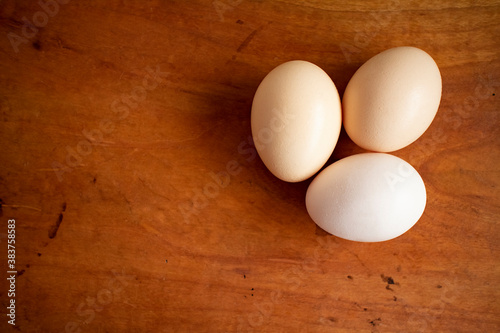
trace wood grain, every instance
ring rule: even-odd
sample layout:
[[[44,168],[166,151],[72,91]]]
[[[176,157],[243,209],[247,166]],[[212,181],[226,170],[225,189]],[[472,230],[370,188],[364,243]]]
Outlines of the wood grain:
[[[53,15],[45,15],[37,1],[0,1],[0,140],[2,151],[0,174],[2,273],[7,271],[7,219],[16,220],[16,328],[7,323],[8,285],[4,277],[0,285],[1,331],[40,332],[496,332],[500,330],[499,206],[500,164],[499,102],[500,70],[500,3],[493,1],[281,1],[224,0],[216,1],[73,1],[46,9]],[[368,244],[340,240],[318,229],[307,214],[303,198],[310,180],[293,185],[278,180],[267,171],[251,144],[249,119],[251,102],[258,83],[274,66],[292,59],[308,60],[320,66],[332,77],[341,94],[354,71],[370,57],[392,46],[411,45],[424,49],[438,62],[443,78],[443,96],[439,112],[427,132],[415,143],[393,154],[410,162],[421,174],[427,187],[428,203],[422,219],[405,235],[387,242]],[[363,151],[343,133],[329,162]],[[23,18],[40,25],[36,31]]]

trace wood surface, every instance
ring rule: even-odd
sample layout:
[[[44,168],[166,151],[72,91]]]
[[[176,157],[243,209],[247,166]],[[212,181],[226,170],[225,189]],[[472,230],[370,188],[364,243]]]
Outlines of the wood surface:
[[[496,332],[500,331],[499,203],[500,167],[499,103],[500,71],[500,3],[496,1],[292,1],[219,0],[215,1],[71,1],[46,8],[46,15],[37,1],[0,0],[0,142],[2,146],[0,177],[1,218],[0,332]],[[257,85],[272,68],[288,60],[299,59],[315,62],[329,74],[342,94],[351,76],[367,59],[386,49],[404,44],[424,49],[436,60],[443,78],[442,102],[434,122],[419,140],[394,154],[414,165],[426,183],[428,202],[423,216],[410,231],[391,241],[379,243],[354,243],[324,233],[308,216],[303,199],[310,180],[293,184],[277,180],[263,165],[250,142],[250,107]],[[16,219],[15,328],[8,323],[7,248],[9,219]],[[329,162],[363,151],[343,133]]]

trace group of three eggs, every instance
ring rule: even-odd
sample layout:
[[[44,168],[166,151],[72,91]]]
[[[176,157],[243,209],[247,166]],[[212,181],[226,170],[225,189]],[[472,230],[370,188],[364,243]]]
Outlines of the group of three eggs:
[[[436,63],[426,51],[413,47],[396,47],[382,52],[371,58],[358,69],[348,83],[341,101],[335,85],[326,72],[316,65],[306,61],[289,61],[273,69],[261,82],[254,96],[251,113],[251,126],[253,139],[258,153],[267,168],[279,179],[289,182],[303,181],[315,175],[325,164],[331,156],[339,138],[342,124],[352,141],[369,152],[350,156],[333,163],[320,172],[310,184],[306,194],[306,207],[310,216],[319,227],[336,236],[353,241],[372,242],[385,241],[399,236],[411,228],[423,214],[426,203],[426,192],[424,182],[416,170],[406,161],[387,153],[403,148],[416,140],[428,129],[440,105],[442,85],[440,72]]]

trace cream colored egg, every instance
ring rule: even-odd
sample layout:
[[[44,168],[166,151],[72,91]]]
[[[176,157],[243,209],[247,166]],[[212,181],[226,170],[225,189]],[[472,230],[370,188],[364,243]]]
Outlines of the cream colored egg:
[[[378,152],[391,152],[402,148],[410,144],[420,137],[429,127],[437,112],[440,103],[442,88],[441,76],[437,65],[430,55],[420,49],[413,47],[396,47],[380,53],[370,59],[358,69],[347,85],[342,102],[344,127],[350,138],[359,146],[365,149]]]
[[[276,177],[289,182],[297,182],[305,180],[315,174],[326,162],[332,153],[339,137],[341,126],[341,104],[338,92],[332,80],[321,68],[309,62],[303,61],[291,61],[282,64],[272,70],[261,82],[254,96],[251,113],[251,126],[253,139],[258,153],[265,165]]]
[[[376,242],[388,240],[400,236],[412,227],[419,219],[424,211],[426,203],[426,192],[424,182],[418,173],[410,164],[395,156],[382,153],[365,153],[347,157],[336,162],[324,169],[311,183],[306,193],[306,207],[311,218],[319,227],[336,236],[349,240],[365,242]]]

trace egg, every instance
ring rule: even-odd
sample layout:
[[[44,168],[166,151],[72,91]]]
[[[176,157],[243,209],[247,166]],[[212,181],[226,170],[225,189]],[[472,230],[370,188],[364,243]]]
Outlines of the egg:
[[[431,56],[424,51],[414,47],[395,47],[380,53],[371,58],[358,69],[348,83],[342,101],[344,127],[349,137],[359,146],[370,151],[381,152],[391,152],[402,148],[410,144],[420,137],[428,128],[436,115],[441,99],[442,83],[440,72],[436,63]]]
[[[348,240],[364,242],[376,242],[385,241],[400,236],[412,227],[423,214],[426,203],[426,190],[423,180],[416,170],[408,163],[398,157],[383,153],[363,153],[344,158],[330,165],[318,174],[307,189],[306,196],[306,208],[313,221],[321,228],[334,235]]]
[[[296,60],[281,64],[268,73],[257,88],[252,104],[251,115],[251,128],[253,140],[258,154],[270,172],[280,179],[289,182],[297,182],[302,181],[314,175],[326,162],[332,153],[339,137],[342,122],[341,103],[337,88],[326,72],[316,65],[306,61]]]

